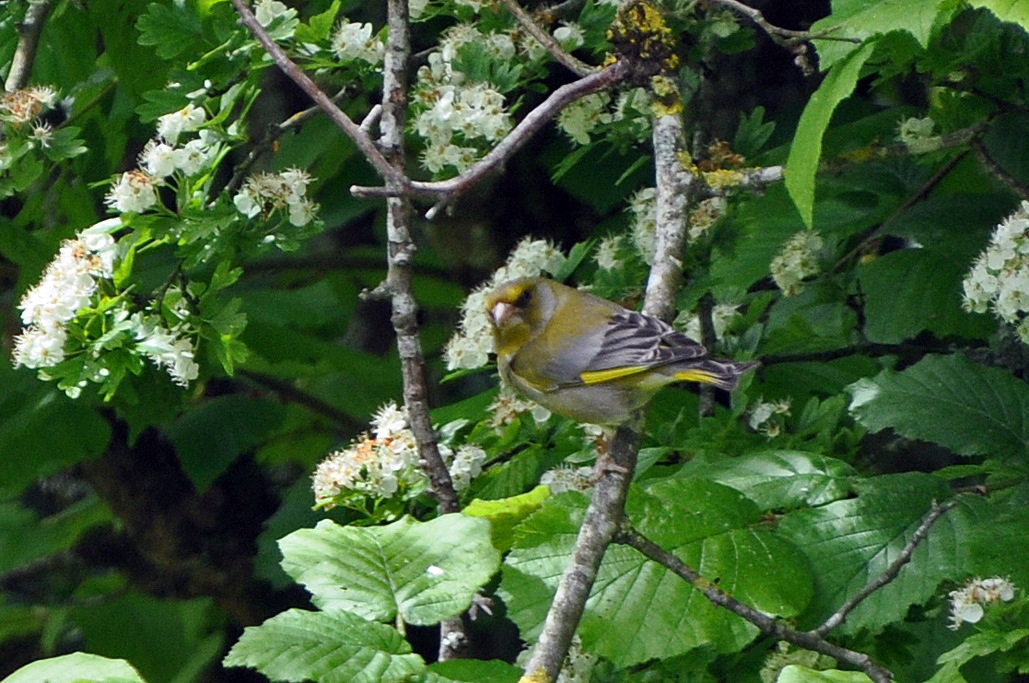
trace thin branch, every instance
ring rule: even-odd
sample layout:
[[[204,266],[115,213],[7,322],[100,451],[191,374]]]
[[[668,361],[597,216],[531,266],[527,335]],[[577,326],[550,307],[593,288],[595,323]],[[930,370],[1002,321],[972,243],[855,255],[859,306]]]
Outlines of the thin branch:
[[[502,141],[467,171],[453,178],[441,181],[411,181],[399,187],[383,187],[353,186],[350,191],[356,196],[365,198],[394,196],[405,191],[413,196],[436,197],[447,197],[461,192],[497,170],[550,120],[556,117],[565,106],[588,94],[608,88],[622,81],[630,75],[632,68],[626,61],[620,60],[614,64],[555,90],[547,99],[526,115]]]
[[[630,423],[618,428],[607,455],[598,457],[596,472],[599,476],[577,538],[571,559],[562,577],[531,658],[525,668],[527,676],[545,675],[547,680],[556,680],[581,617],[605,553],[624,518],[624,505],[635,467],[640,443],[644,415],[640,411]],[[658,213],[652,269],[643,307],[644,313],[667,317],[671,315],[681,267],[679,259],[686,232],[686,206],[694,178],[684,170],[678,156],[683,144],[682,124],[677,111],[670,111],[655,122],[655,163],[658,169]]]
[[[233,174],[226,186],[225,191],[231,195],[236,193],[242,185],[250,170],[260,157],[274,146],[276,140],[291,129],[298,127],[323,110],[317,104],[312,106],[293,114],[283,121],[269,125],[263,138],[251,148],[245,159],[236,166]],[[332,97],[334,103],[343,98],[346,93],[345,87]]]
[[[994,160],[980,140],[972,140],[971,146],[976,158],[991,177],[997,180],[1022,199],[1029,199],[1029,185],[1020,181],[1002,167]]]
[[[832,35],[839,27],[834,27],[818,32],[802,31],[786,29],[773,25],[765,19],[761,11],[736,0],[711,0],[713,4],[721,5],[745,16],[760,28],[776,42],[781,44],[781,39],[794,43],[815,39],[832,40],[861,44],[861,39],[853,37],[837,36]]]
[[[307,94],[354,143],[383,179],[393,188],[404,188],[409,180],[388,162],[369,136],[344,112],[294,63],[268,34],[258,21],[244,0],[231,0],[240,16],[241,23],[248,28],[272,58],[276,65]]]
[[[269,374],[246,370],[240,370],[239,375],[251,383],[274,392],[285,402],[295,403],[303,406],[314,413],[330,420],[343,430],[352,433],[357,433],[366,428],[364,423],[345,413],[334,406],[298,388],[292,383],[281,378]]]
[[[55,0],[32,0],[29,4],[24,18],[18,25],[19,40],[10,65],[10,69],[5,84],[5,91],[9,93],[25,87],[30,77],[41,34]]]
[[[596,71],[596,68],[579,60],[564,50],[551,34],[538,25],[530,15],[514,0],[500,0],[503,4],[529,34],[534,38],[560,63],[578,76],[585,76]]]
[[[639,424],[619,428],[610,447],[607,466],[598,480],[577,537],[574,551],[556,592],[532,656],[525,668],[526,675],[536,677],[541,672],[546,676],[537,680],[556,680],[580,620],[606,550],[612,541],[624,514],[624,506],[636,461],[640,440]]]
[[[680,559],[633,529],[628,529],[619,534],[615,541],[634,548],[648,558],[667,568],[688,582],[704,595],[712,604],[725,608],[756,626],[764,633],[807,649],[831,656],[839,661],[860,669],[877,683],[891,683],[892,673],[864,654],[835,645],[812,633],[802,632],[791,629],[775,619],[735,599],[701,576]]]
[[[823,637],[842,623],[845,619],[857,606],[874,592],[897,578],[901,570],[910,560],[915,549],[924,539],[935,522],[957,505],[957,500],[951,500],[941,505],[934,502],[930,511],[905,545],[898,556],[883,573],[870,582],[861,590],[849,599],[821,625],[808,633],[818,637]]]

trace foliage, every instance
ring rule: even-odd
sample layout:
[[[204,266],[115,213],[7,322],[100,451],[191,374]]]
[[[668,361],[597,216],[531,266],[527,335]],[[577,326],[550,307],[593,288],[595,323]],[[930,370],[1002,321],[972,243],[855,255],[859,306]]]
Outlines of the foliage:
[[[827,16],[812,1],[781,15],[811,32],[797,37],[733,12],[721,2],[565,3],[532,15],[574,65],[636,59],[631,78],[573,100],[491,177],[418,222],[412,276],[436,430],[462,513],[440,513],[412,414],[399,409],[410,358],[394,346],[389,309],[370,291],[395,274],[398,239],[382,202],[350,192],[382,182],[357,145],[279,80],[272,61],[226,0],[49,2],[32,67],[0,102],[0,340],[14,363],[0,363],[0,671],[3,683],[229,680],[244,666],[280,681],[517,681],[521,645],[534,646],[578,541],[605,436],[495,387],[483,287],[510,277],[545,273],[636,308],[665,222],[649,170],[660,151],[651,138],[656,118],[682,109],[696,147],[682,168],[707,186],[690,199],[675,324],[722,356],[763,362],[731,397],[668,387],[651,404],[621,528],[637,531],[701,574],[694,584],[623,543],[606,550],[563,675],[586,680],[728,680],[833,683],[870,680],[842,662],[776,643],[776,634],[707,600],[712,588],[786,627],[812,631],[832,646],[866,654],[906,681],[1013,681],[1029,672],[1029,568],[1022,559],[1029,525],[1029,262],[1028,165],[1029,17],[1023,3],[945,0],[834,0]],[[572,77],[500,2],[410,2],[414,46],[406,142],[409,175],[424,184],[467,171]],[[375,131],[387,32],[378,3],[258,1],[253,9],[266,32],[351,117]],[[0,55],[12,80],[33,3],[6,3],[0,11]],[[464,615],[470,657],[436,663],[436,625]],[[768,82],[770,53],[790,84]],[[752,180],[782,163],[782,183]]]

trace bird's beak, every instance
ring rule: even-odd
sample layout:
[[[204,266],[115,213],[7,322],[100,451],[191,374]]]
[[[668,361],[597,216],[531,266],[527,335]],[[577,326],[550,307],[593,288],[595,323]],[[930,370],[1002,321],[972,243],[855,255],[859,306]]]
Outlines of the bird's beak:
[[[498,328],[502,326],[511,315],[513,315],[515,308],[512,304],[502,301],[495,304],[490,311],[490,315],[494,324]]]

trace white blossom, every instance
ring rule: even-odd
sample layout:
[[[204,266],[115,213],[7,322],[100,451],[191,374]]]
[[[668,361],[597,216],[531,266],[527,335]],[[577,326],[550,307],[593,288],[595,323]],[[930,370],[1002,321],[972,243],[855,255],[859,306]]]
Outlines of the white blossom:
[[[656,205],[657,193],[656,188],[647,187],[637,191],[629,201],[629,209],[633,216],[632,225],[632,235],[634,244],[638,252],[645,262],[652,265],[655,247],[657,210]]]
[[[288,7],[283,3],[278,0],[257,0],[254,9],[255,16],[262,27],[267,27],[278,17],[284,14],[288,11]]]
[[[1029,325],[1024,324],[1029,310],[1029,202],[1023,201],[1017,209],[997,226],[986,250],[977,257],[963,283],[964,294],[963,307],[968,311],[984,313],[991,308],[996,316],[1005,322],[1014,325],[1024,343],[1029,343]]]
[[[770,265],[770,269],[773,280],[786,296],[793,296],[801,291],[803,279],[817,273],[819,269],[817,257],[817,253],[823,246],[823,241],[819,233],[809,230],[803,230],[795,234],[785,241],[781,251],[773,259]]]
[[[950,617],[951,621],[950,629],[958,629],[962,623],[976,623],[981,620],[984,615],[983,605],[1004,601],[1011,601],[1014,597],[1015,586],[1009,580],[998,576],[986,579],[972,578],[962,588],[950,592],[951,606]]]
[[[608,235],[601,239],[595,251],[594,259],[601,270],[611,271],[619,268],[622,264],[619,254],[623,238],[619,235]]]
[[[610,95],[602,92],[587,95],[577,100],[563,109],[558,116],[557,125],[575,142],[580,145],[587,145],[590,141],[590,133],[602,124],[612,122],[612,115],[607,111],[611,100]]]
[[[199,376],[199,365],[194,361],[195,353],[193,343],[187,335],[187,330],[184,324],[170,330],[155,316],[145,316],[137,314],[133,317],[134,327],[133,331],[137,341],[136,349],[147,356],[157,367],[165,370],[177,385],[184,387]]]
[[[111,208],[121,213],[141,213],[157,204],[158,198],[155,178],[142,170],[134,169],[121,175],[108,192],[105,201]]]
[[[164,178],[171,175],[176,169],[176,150],[172,145],[155,140],[150,140],[144,148],[139,159],[140,165],[151,178]]]
[[[357,60],[366,62],[373,65],[379,64],[383,59],[385,47],[381,39],[373,35],[373,26],[369,23],[357,23],[344,20],[338,25],[331,38],[331,48],[337,59],[341,61],[350,61]]]
[[[206,114],[205,109],[189,104],[182,109],[159,117],[157,127],[157,133],[164,140],[170,144],[176,144],[181,133],[198,130],[206,121]]]

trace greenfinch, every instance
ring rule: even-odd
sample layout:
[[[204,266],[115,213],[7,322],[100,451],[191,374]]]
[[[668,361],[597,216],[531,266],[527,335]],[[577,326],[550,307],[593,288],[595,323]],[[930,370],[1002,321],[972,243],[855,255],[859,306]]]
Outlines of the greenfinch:
[[[531,399],[555,413],[582,422],[608,426],[622,425],[662,387],[678,380],[710,384],[725,390],[735,389],[741,374],[757,366],[757,362],[738,362],[711,358],[703,346],[659,319],[630,310],[615,303],[542,277],[516,279],[500,285],[486,297],[486,306],[495,340],[498,368],[504,380]]]

